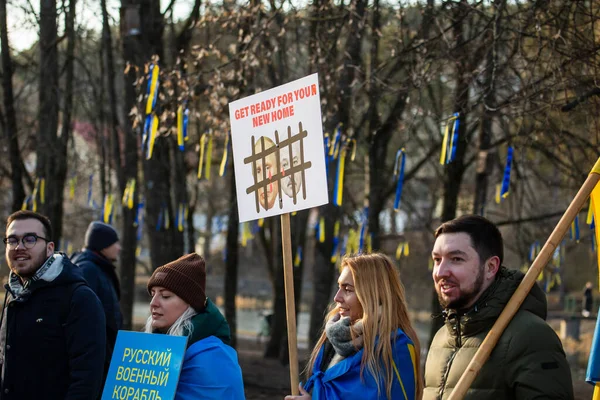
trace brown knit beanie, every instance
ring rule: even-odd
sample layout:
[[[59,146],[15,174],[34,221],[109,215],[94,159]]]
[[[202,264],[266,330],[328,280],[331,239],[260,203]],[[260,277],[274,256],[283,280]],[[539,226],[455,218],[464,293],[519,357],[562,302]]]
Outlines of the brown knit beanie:
[[[191,253],[156,269],[149,281],[147,287],[149,294],[153,286],[162,286],[175,294],[193,307],[196,311],[200,312],[204,310],[206,301],[205,288],[206,277],[205,266],[205,262],[202,257],[195,253]]]

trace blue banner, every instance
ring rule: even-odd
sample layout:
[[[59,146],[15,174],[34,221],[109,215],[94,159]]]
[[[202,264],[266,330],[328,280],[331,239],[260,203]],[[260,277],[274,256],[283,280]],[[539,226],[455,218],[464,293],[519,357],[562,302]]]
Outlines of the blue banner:
[[[109,399],[151,399],[172,400],[175,395],[187,342],[187,337],[126,331],[119,331],[102,397],[102,400]]]

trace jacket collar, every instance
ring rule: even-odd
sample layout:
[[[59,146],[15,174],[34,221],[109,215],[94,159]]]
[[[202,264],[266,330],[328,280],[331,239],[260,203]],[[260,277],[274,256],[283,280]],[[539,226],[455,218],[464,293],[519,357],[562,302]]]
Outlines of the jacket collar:
[[[214,336],[218,338],[225,344],[230,344],[231,339],[230,330],[226,320],[219,310],[210,299],[207,298],[205,310],[195,315],[192,319],[193,330],[188,340],[188,347],[200,340],[210,336]]]
[[[11,271],[9,275],[9,281],[8,285],[14,297],[18,298],[31,292],[41,285],[42,287],[45,283],[52,282],[63,272],[63,261],[64,255],[60,253],[55,253],[47,259],[44,263],[36,272],[32,278],[24,282],[21,279],[18,275]]]

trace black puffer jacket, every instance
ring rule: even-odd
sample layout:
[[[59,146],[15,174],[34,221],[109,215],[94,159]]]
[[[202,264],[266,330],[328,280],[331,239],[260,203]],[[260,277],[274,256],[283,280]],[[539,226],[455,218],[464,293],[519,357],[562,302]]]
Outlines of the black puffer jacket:
[[[118,330],[122,329],[122,315],[119,302],[120,296],[120,290],[118,278],[115,270],[115,266],[107,259],[101,255],[86,248],[83,252],[74,254],[71,259],[74,264],[81,268],[84,278],[98,297],[103,307],[105,313],[107,342],[105,372],[107,374],[115,343]]]
[[[7,329],[4,349],[5,359],[4,378],[1,385],[0,400],[77,400],[88,400],[97,398],[101,391],[105,352],[105,330],[100,328],[105,324],[104,313],[97,297],[86,283],[79,269],[70,262],[66,256],[55,254],[46,263],[53,261],[41,278],[31,281],[27,288],[16,287],[18,278],[11,274],[10,285],[6,285],[8,297],[4,314]]]

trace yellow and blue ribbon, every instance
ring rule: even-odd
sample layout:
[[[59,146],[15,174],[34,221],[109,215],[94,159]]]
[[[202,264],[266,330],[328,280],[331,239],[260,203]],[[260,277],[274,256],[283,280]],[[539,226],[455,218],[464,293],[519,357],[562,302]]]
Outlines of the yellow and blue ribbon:
[[[29,207],[29,203],[31,202],[32,198],[31,194],[24,199],[22,203],[21,210],[27,210]]]
[[[39,178],[36,178],[33,191],[31,196],[32,198],[32,211],[37,212],[37,199],[39,188]]]
[[[179,232],[183,232],[184,230],[184,226],[186,218],[187,210],[187,206],[185,203],[181,202],[178,206],[177,214],[175,220],[175,224]]]
[[[133,209],[134,205],[134,201],[135,189],[136,180],[133,178],[127,182],[124,192],[123,191],[122,202],[121,200],[122,205],[128,207],[129,209]]]
[[[579,217],[577,214],[571,224],[569,232],[569,236],[571,240],[576,240],[576,242],[579,242],[580,238]]]
[[[146,115],[150,114],[155,108],[156,102],[158,95],[160,82],[159,81],[159,74],[160,70],[159,66],[155,64],[151,64],[149,68],[147,91],[148,96],[146,106]]]
[[[341,151],[338,160],[337,171],[335,181],[333,201],[334,199],[334,205],[338,206],[342,206],[343,192],[344,176],[346,153],[346,148],[344,147]]]
[[[159,124],[159,119],[156,115],[152,115],[152,123],[150,132],[149,143],[148,145],[146,158],[147,160],[151,159],[153,154],[153,150],[155,143],[157,135]]]
[[[302,246],[298,246],[296,252],[293,265],[295,267],[299,267],[302,261],[303,257],[303,253]]]
[[[317,236],[319,243],[324,243],[326,235],[325,234],[325,220],[323,216],[322,215],[319,219],[317,226]]]
[[[507,197],[509,193],[510,185],[510,181],[512,165],[513,155],[513,147],[509,146],[508,148],[505,167],[504,172],[500,194],[501,198],[503,199]]]
[[[454,113],[453,116],[446,121],[445,130],[442,143],[442,150],[440,158],[440,164],[442,165],[447,164],[454,161],[456,154],[456,150],[458,142],[458,137],[460,122],[459,113]],[[452,123],[452,131],[450,131],[450,126]]]
[[[394,203],[394,211],[399,211],[400,202],[403,188],[404,180],[405,166],[406,156],[404,148],[398,150],[396,154],[394,170],[394,177],[398,176],[396,189],[396,193]]]
[[[103,210],[103,222],[106,224],[112,224],[113,212],[114,208],[113,205],[114,201],[113,196],[112,194],[106,194],[104,199]]]

